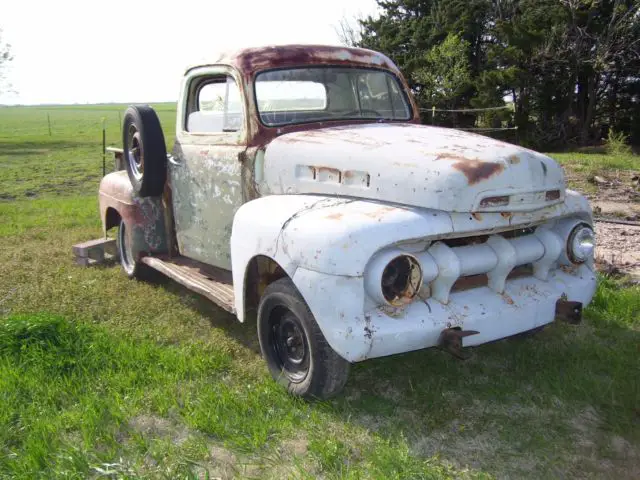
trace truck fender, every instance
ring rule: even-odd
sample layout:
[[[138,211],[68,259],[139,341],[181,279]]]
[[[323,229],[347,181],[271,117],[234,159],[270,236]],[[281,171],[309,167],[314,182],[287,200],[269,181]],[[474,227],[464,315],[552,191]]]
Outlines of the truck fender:
[[[167,235],[165,225],[165,208],[162,197],[141,197],[136,195],[125,171],[118,171],[106,175],[101,181],[99,191],[100,213],[104,235],[110,229],[118,226],[121,219],[125,221],[130,229],[132,237],[132,250],[136,258],[147,253],[167,253]]]
[[[253,200],[240,207],[234,217],[231,239],[231,255],[236,313],[240,321],[255,318],[261,292],[269,282],[285,275],[291,279],[313,313],[327,341],[338,354],[350,362],[365,359],[372,340],[366,309],[375,308],[375,301],[368,297],[364,289],[364,271],[372,256],[378,251],[408,238],[420,238],[451,227],[450,217],[445,213],[439,214],[429,213],[429,217],[415,209],[347,198],[310,195],[273,195]]]

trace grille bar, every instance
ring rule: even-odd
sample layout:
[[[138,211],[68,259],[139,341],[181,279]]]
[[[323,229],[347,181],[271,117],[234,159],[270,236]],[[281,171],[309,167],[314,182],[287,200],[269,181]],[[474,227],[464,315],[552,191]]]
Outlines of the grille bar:
[[[499,294],[504,293],[507,278],[515,268],[524,265],[531,265],[536,278],[546,281],[550,270],[556,263],[563,249],[563,243],[560,237],[552,231],[543,227],[538,227],[532,234],[507,238],[501,235],[490,235],[484,243],[450,247],[442,241],[435,242],[427,251],[417,255],[421,265],[428,265],[428,268],[424,268],[423,285],[431,284],[431,297],[444,304],[448,304],[452,288],[459,280],[480,275],[486,275],[488,287]]]

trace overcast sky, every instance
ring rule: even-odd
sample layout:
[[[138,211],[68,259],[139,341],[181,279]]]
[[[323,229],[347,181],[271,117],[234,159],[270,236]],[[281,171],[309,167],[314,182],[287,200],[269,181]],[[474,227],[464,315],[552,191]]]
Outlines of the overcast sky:
[[[3,3],[0,9],[0,24],[4,40],[12,44],[15,59],[9,66],[9,79],[17,93],[9,94],[0,90],[0,103],[77,103],[173,101],[177,99],[180,79],[186,65],[213,59],[219,51],[250,46],[284,43],[311,43],[340,44],[334,29],[342,17],[375,14],[376,8],[375,0],[322,0],[318,1],[290,0],[184,0],[169,2],[146,0],[110,0],[106,2],[87,0],[11,0]]]

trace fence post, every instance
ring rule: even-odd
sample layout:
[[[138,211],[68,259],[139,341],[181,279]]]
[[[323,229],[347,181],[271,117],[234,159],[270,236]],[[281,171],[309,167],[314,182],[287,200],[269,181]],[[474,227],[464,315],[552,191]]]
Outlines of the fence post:
[[[436,107],[434,106],[432,106],[432,125],[435,125],[435,117]]]
[[[102,117],[102,155],[103,163],[102,161],[103,178],[106,174],[106,136],[105,117]]]
[[[51,125],[49,112],[47,112],[48,130],[49,136],[52,136]]]

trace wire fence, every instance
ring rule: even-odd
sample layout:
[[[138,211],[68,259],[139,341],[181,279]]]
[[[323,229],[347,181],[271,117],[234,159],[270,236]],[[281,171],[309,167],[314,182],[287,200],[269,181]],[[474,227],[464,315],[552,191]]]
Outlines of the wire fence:
[[[435,105],[431,108],[421,108],[420,112],[430,114],[430,118],[423,116],[424,123],[444,127],[490,135],[506,132],[511,132],[515,133],[515,138],[508,139],[518,144],[517,128],[510,119],[498,118],[487,119],[486,114],[494,112],[508,111],[514,113],[513,105],[501,105],[501,106],[477,108],[452,109],[438,108]],[[468,122],[458,122],[457,114],[467,115],[472,114],[476,116],[471,127]]]
[[[63,106],[65,107],[22,107],[19,112],[15,110],[3,118],[3,109],[0,109],[0,137],[18,136],[41,137],[58,137],[69,136],[73,128],[86,132],[100,132],[103,128],[107,130],[108,137],[121,134],[123,111],[124,107],[102,108]],[[504,132],[515,132],[517,141],[517,126],[512,126],[509,121],[500,120],[501,126],[481,124],[482,117],[489,112],[513,111],[512,105],[503,106],[461,109],[425,108],[419,109],[423,113],[431,113],[430,118],[422,118],[428,124],[480,133],[494,134]],[[158,111],[163,126],[170,127],[175,123],[175,107],[171,109],[168,105]],[[467,115],[472,114],[477,115],[472,125],[457,121],[457,114]],[[446,119],[450,114],[454,118]]]
[[[110,142],[116,141],[120,136],[126,106],[115,106],[111,108],[99,107],[95,108],[88,107],[58,106],[48,107],[42,106],[0,107],[0,140],[6,141],[17,138],[31,138],[33,142],[38,138],[44,141],[48,141],[47,137],[52,141],[79,139],[89,137],[99,139],[103,128],[107,129],[107,135]],[[175,106],[169,105],[160,105],[156,109],[166,133],[172,131],[176,122]]]

